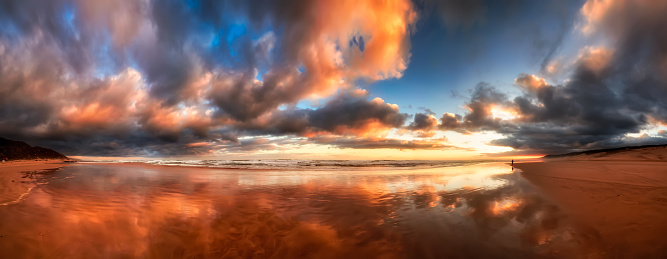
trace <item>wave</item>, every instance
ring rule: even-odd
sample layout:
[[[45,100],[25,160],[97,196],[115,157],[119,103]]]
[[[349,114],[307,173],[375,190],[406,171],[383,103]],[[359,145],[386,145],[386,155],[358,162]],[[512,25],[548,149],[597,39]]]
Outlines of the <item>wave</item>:
[[[404,168],[425,168],[442,167],[463,166],[489,162],[491,161],[453,161],[431,160],[304,160],[282,159],[242,160],[185,160],[157,159],[155,160],[96,160],[82,161],[82,163],[143,163],[155,165],[202,167],[233,169],[288,169],[321,170],[343,169],[358,168],[356,169],[389,168],[399,169]]]

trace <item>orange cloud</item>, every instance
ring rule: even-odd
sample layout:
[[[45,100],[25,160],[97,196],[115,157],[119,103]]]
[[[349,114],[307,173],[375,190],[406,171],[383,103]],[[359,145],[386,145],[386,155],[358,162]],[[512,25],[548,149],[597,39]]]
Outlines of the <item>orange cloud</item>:
[[[201,147],[210,146],[211,144],[212,143],[204,142],[196,142],[194,143],[190,143],[186,145],[189,147]]]
[[[515,79],[515,84],[528,89],[537,89],[544,86],[548,85],[545,79],[538,77],[534,75],[525,75],[523,76]]]
[[[346,82],[354,78],[365,78],[371,80],[378,80],[401,77],[408,64],[410,46],[409,37],[412,27],[417,19],[417,14],[410,0],[366,1],[354,1],[350,0],[342,1],[330,0],[332,1],[313,1],[306,6],[309,10],[307,15],[297,18],[303,26],[299,27],[299,31],[290,32],[298,35],[303,38],[294,40],[296,56],[303,65],[308,76],[305,83],[310,86],[308,96],[328,96],[340,87],[345,87]],[[363,52],[361,46],[355,45],[350,46],[350,42],[363,38]]]
[[[417,21],[417,15],[410,1],[396,0],[392,1],[349,1],[352,6],[346,7],[356,11],[355,20],[360,22],[359,34],[368,40],[362,53],[356,49],[348,50],[348,56],[351,56],[350,71],[352,75],[357,76],[367,77],[373,80],[378,80],[402,76],[402,72],[406,69],[409,61],[409,52],[410,44],[409,40],[410,28]],[[355,36],[350,34],[342,45],[346,46],[350,36]],[[341,1],[332,1],[338,3]]]
[[[443,150],[460,149],[459,147],[448,145],[449,141],[445,138],[436,139],[414,140],[407,140],[378,137],[345,137],[333,135],[321,135],[310,139],[316,143],[335,146],[341,148],[366,149],[387,149],[410,150]]]
[[[128,69],[98,85],[89,86],[77,85],[72,85],[72,90],[68,93],[65,91],[58,93],[62,95],[57,99],[68,105],[61,108],[59,117],[64,124],[60,125],[71,129],[82,129],[88,127],[102,128],[127,126],[133,119],[137,111],[135,104],[144,100],[145,94],[143,90],[138,87],[142,85],[141,80],[141,76],[138,71],[132,69]]]
[[[333,131],[333,133],[341,135],[352,135],[360,137],[374,137],[385,136],[392,127],[387,125],[386,125],[377,119],[367,119],[367,120],[360,122],[356,125],[352,126],[348,125],[341,125],[336,127]]]
[[[84,125],[91,125],[106,126],[115,122],[109,119],[112,118],[121,118],[125,115],[123,111],[119,110],[112,106],[101,106],[99,102],[95,102],[80,108],[75,106],[73,106],[65,110],[63,114],[63,120],[69,123]]]
[[[588,46],[581,50],[577,61],[591,71],[598,73],[604,70],[609,64],[612,58],[613,54],[611,50],[604,47],[592,47]]]
[[[510,120],[518,118],[520,116],[517,110],[513,108],[511,108],[495,105],[491,105],[490,108],[490,112],[493,118],[497,118],[505,120]]]
[[[585,20],[584,24],[579,26],[580,30],[585,34],[590,34],[601,29],[615,34],[620,30],[628,29],[626,18],[635,13],[642,15],[644,17],[659,17],[664,15],[664,11],[667,6],[667,1],[659,0],[589,0],[582,6],[581,13]]]
[[[608,11],[612,5],[614,1],[612,0],[591,0],[586,2],[583,6],[581,10],[582,15],[585,17],[587,23],[581,28],[582,32],[586,34],[590,34],[594,29],[595,24],[603,19]]]
[[[142,106],[139,123],[144,128],[162,135],[175,135],[182,130],[187,128],[192,130],[196,133],[202,135],[207,135],[209,127],[213,125],[211,118],[194,106],[182,107],[165,107],[157,102],[151,102]]]

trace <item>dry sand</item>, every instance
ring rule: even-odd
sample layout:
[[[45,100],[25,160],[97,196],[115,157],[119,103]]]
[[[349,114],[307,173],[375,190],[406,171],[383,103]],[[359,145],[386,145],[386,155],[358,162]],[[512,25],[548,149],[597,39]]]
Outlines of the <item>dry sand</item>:
[[[663,162],[658,159],[647,159],[666,157],[664,153],[666,149],[662,148],[659,152],[647,152],[643,150],[623,152],[606,156],[600,155],[593,157],[577,156],[575,161],[564,160],[529,163],[518,163],[514,166],[522,170],[522,176],[536,186],[564,210],[572,219],[589,228],[591,235],[597,235],[606,248],[607,254],[616,258],[638,258],[642,257],[659,258],[666,258],[665,235],[667,231],[667,162]]]
[[[42,170],[56,168],[68,165],[71,163],[67,163],[62,160],[20,160],[18,161],[7,161],[1,164],[0,165],[0,172],[3,173],[18,172],[32,170]]]
[[[26,195],[36,186],[43,183],[43,182],[47,177],[43,174],[55,169],[70,165],[70,163],[66,163],[62,160],[24,160],[20,161],[6,161],[0,164],[0,205],[6,205],[20,201]]]

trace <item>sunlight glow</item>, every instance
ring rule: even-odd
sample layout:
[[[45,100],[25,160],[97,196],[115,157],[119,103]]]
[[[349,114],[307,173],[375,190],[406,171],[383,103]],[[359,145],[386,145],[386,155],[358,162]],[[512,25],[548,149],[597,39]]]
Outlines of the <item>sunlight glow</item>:
[[[514,211],[520,207],[521,203],[515,200],[507,199],[506,200],[500,201],[501,202],[495,201],[493,206],[491,209],[492,213],[497,216],[508,212]]]
[[[494,118],[498,118],[504,120],[511,120],[519,118],[518,114],[515,110],[501,107],[497,106],[494,106],[491,110],[492,115]]]

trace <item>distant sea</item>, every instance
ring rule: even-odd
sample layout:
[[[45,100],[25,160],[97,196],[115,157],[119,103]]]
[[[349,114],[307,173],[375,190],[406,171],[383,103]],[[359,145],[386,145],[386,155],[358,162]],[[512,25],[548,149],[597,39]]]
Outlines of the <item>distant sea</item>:
[[[465,166],[491,162],[495,162],[487,160],[463,161],[427,160],[304,160],[282,159],[242,160],[183,160],[161,159],[153,160],[85,160],[80,163],[142,163],[154,165],[182,166],[189,167],[206,167],[228,169],[276,169],[297,170],[301,169],[306,170],[330,170],[356,168],[360,169],[369,168],[367,169],[380,168],[386,169],[393,168],[431,168],[461,166]]]

